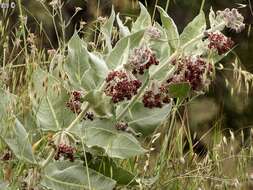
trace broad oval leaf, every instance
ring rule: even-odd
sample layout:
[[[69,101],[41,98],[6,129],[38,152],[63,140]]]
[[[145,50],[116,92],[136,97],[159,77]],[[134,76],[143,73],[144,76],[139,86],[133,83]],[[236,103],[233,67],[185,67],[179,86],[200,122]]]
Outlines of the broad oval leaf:
[[[41,69],[37,69],[32,76],[33,82],[30,88],[30,95],[33,105],[33,109],[35,117],[36,115],[37,122],[40,127],[45,130],[51,130],[55,131],[67,126],[69,124],[74,120],[75,116],[66,106],[66,102],[68,101],[69,97],[68,93],[63,87],[60,81],[56,78],[50,74],[46,72]]]
[[[143,149],[137,139],[129,133],[116,130],[114,126],[116,124],[115,123],[108,119],[101,119],[103,120],[98,120],[91,122],[84,122],[83,128],[85,128],[84,133],[83,132],[81,138],[85,138],[84,139],[85,144],[89,147],[98,147],[103,148],[106,154],[110,157],[119,158],[123,159],[138,155],[145,153],[145,149]]]
[[[107,74],[108,70],[107,66],[101,56],[96,55],[98,54],[88,52],[86,47],[85,42],[80,39],[77,33],[75,33],[68,43],[68,53],[67,62],[64,66],[64,70],[65,70],[73,87],[79,89],[92,90],[99,86],[105,78]]]
[[[159,10],[162,23],[162,24],[165,29],[167,36],[168,42],[173,50],[176,50],[178,47],[180,43],[179,39],[179,35],[177,27],[172,18],[160,7],[158,7],[158,11]]]
[[[172,105],[168,104],[161,108],[155,108],[151,109],[144,107],[144,105],[140,102],[136,102],[133,107],[129,111],[125,118],[126,121],[128,121],[128,125],[132,128],[138,132],[142,133],[144,136],[149,135],[154,132],[155,129],[160,126],[160,125],[164,120],[170,113]]]
[[[17,99],[15,95],[8,92],[2,89],[0,89],[0,94],[1,98],[0,103],[0,135],[1,139],[5,142],[17,157],[18,158],[27,162],[34,164],[36,163],[32,150],[32,147],[29,138],[29,136],[24,127],[17,118],[13,118],[12,111],[14,108],[15,110],[15,106]]]
[[[115,14],[114,7],[112,7],[111,14],[108,20],[102,25],[101,30],[101,31],[105,37],[106,45],[107,49],[108,47],[109,53],[112,49],[111,40],[111,37],[113,26],[115,19]]]
[[[137,19],[134,23],[132,27],[131,33],[135,32],[145,29],[150,26],[151,26],[152,22],[151,23],[151,18],[149,13],[145,7],[142,3],[139,3],[140,7],[140,14]]]
[[[205,15],[202,9],[199,14],[185,27],[181,35],[180,36],[180,44],[183,45],[185,44],[194,38],[203,33],[206,29],[206,22]]]
[[[117,67],[126,63],[129,55],[129,49],[132,49],[138,46],[143,38],[144,34],[144,30],[141,30],[141,31],[134,33],[126,37],[119,40],[109,55],[106,59],[106,62],[109,68],[110,69],[114,69]]]
[[[14,119],[14,121],[10,120],[12,121],[1,122],[0,135],[1,137],[13,152],[18,159],[34,164],[36,164],[36,160],[35,159],[32,150],[32,146],[29,139],[29,136],[22,124],[20,123],[18,119]]]
[[[113,179],[107,177],[97,172],[92,169],[88,168],[88,174],[87,172],[87,168],[80,162],[76,162],[60,161],[62,162],[57,162],[51,163],[45,168],[44,175],[40,184],[50,189],[57,190],[81,190],[85,189],[104,190],[111,190],[115,187],[116,183]]]

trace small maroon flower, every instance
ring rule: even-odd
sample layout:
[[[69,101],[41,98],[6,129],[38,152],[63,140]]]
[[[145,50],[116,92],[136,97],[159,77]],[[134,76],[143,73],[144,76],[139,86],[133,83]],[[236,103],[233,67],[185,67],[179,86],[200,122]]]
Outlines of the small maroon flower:
[[[138,89],[140,88],[142,83],[133,76],[127,75],[129,74],[123,71],[111,71],[108,75],[106,79],[106,86],[104,91],[107,96],[111,96],[114,103],[117,103],[121,101],[124,101],[125,99],[130,100],[133,96],[137,94]]]
[[[143,46],[139,48],[135,48],[129,58],[126,67],[129,67],[132,71],[133,74],[140,74],[140,75],[144,74],[144,71],[149,69],[150,66],[159,64],[159,60],[157,59],[155,54],[153,53],[151,49],[145,46]]]
[[[71,99],[78,101],[80,101],[82,96],[82,92],[80,91],[72,91],[71,94],[73,98]]]
[[[81,111],[81,102],[79,101],[70,99],[66,104],[67,107],[74,113],[79,114]]]
[[[144,93],[142,101],[145,107],[152,108],[156,107],[160,108],[165,104],[170,103],[170,98],[168,94],[168,92],[164,85],[161,85],[159,88],[158,85],[159,84],[153,83],[150,90],[148,90]]]
[[[233,47],[234,43],[231,39],[231,38],[226,37],[226,36],[219,32],[215,32],[217,33],[209,33],[208,36],[208,42],[209,40],[208,48],[211,49],[216,49],[219,55],[221,55],[227,52]]]
[[[61,143],[61,144],[58,145],[57,150],[57,151],[54,158],[56,159],[54,160],[59,160],[61,156],[62,157],[65,159],[68,159],[73,162],[74,160],[74,158],[75,148],[69,145]]]
[[[117,123],[116,123],[115,127],[117,130],[126,131],[127,127],[128,129],[128,124],[124,122],[119,122]]]

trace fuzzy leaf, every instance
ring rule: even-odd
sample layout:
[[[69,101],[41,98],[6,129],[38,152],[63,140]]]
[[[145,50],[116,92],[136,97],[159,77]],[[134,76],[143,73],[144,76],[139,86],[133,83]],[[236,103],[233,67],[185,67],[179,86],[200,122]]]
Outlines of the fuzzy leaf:
[[[142,31],[137,32],[119,40],[107,58],[106,61],[107,64],[110,69],[115,69],[117,66],[122,65],[126,63],[128,58],[129,49],[132,49],[138,46],[139,46],[144,34],[144,30],[140,30]]]
[[[151,109],[144,107],[144,105],[140,102],[136,102],[129,112],[127,116],[126,114],[125,120],[128,121],[128,125],[132,128],[138,132],[139,132],[146,136],[154,132],[154,130],[158,127],[159,127],[163,120],[167,117],[171,110],[171,104],[165,105],[164,107],[160,108],[155,108]]]
[[[73,190],[90,189],[88,188],[99,190],[111,190],[115,187],[116,183],[115,181],[107,177],[106,177],[90,168],[88,169],[89,173],[87,175],[87,168],[80,162],[74,162],[74,163],[66,161],[60,161],[62,162],[58,162],[50,163],[45,169],[44,176],[43,176],[41,184],[46,187],[50,189],[57,190]],[[89,185],[89,181],[90,183],[90,188]]]
[[[94,53],[89,53],[86,48],[85,42],[81,40],[77,34],[76,32],[70,40],[68,46],[68,53],[67,62],[64,66],[64,68],[69,78],[70,82],[73,86],[74,87],[78,89],[92,90],[99,86],[105,78],[107,74],[108,70],[107,66],[101,57]]]
[[[115,19],[115,14],[114,7],[112,7],[111,14],[109,18],[104,24],[101,28],[101,31],[105,37],[106,45],[107,49],[108,47],[109,53],[112,49],[111,40],[111,37],[113,26]]]
[[[127,26],[124,26],[124,25],[121,20],[119,16],[119,13],[118,13],[116,18],[117,20],[118,25],[119,27],[120,37],[125,37],[131,34],[130,33],[130,32]]]
[[[1,137],[4,141],[9,147],[12,150],[16,157],[17,157],[21,160],[34,164],[36,164],[36,161],[33,154],[32,150],[32,146],[29,139],[29,136],[22,124],[20,123],[18,119],[13,120],[15,121],[10,121],[2,123],[2,125],[0,129],[0,133]]]
[[[30,89],[30,96],[32,100],[34,113],[37,119],[38,124],[45,130],[58,130],[66,126],[71,123],[76,116],[66,107],[66,103],[69,98],[67,91],[63,88],[61,82],[59,81],[53,76],[46,72],[41,69],[37,69],[32,76],[33,81],[33,85]]]
[[[151,18],[149,13],[143,4],[139,3],[140,7],[141,11],[140,9],[140,14],[137,19],[134,23],[132,29],[132,33],[135,32],[145,29],[150,26],[151,26],[152,22],[151,24]]]
[[[88,147],[98,147],[103,148],[105,152],[109,157],[125,159],[125,158],[129,158],[137,155],[142,154],[146,151],[141,146],[137,140],[130,134],[126,132],[122,132],[115,129],[114,125],[116,124],[110,120],[106,119],[102,119],[104,120],[98,120],[90,122],[84,122],[84,126],[81,128],[84,128],[84,132],[82,132],[82,138],[84,138],[84,141]]]
[[[177,27],[172,18],[160,7],[158,7],[158,11],[159,10],[162,23],[162,24],[166,31],[168,42],[173,50],[177,49],[179,45],[179,35]]]
[[[206,29],[206,24],[205,15],[203,11],[201,10],[199,14],[187,25],[180,36],[180,41],[181,45],[183,45],[191,40],[197,36],[203,33]]]

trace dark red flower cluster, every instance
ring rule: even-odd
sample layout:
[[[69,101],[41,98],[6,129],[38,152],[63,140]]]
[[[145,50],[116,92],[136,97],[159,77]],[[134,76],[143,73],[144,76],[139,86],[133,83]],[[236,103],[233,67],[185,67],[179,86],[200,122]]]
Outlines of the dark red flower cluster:
[[[171,103],[170,102],[170,98],[168,94],[168,92],[164,85],[162,85],[159,87],[155,86],[157,85],[152,85],[151,89],[146,91],[143,96],[143,97],[142,101],[145,107],[152,108],[156,107],[160,108],[165,104]]]
[[[209,43],[208,46],[209,49],[216,49],[219,55],[221,55],[227,52],[233,47],[234,43],[231,39],[231,38],[226,37],[226,36],[219,32],[215,32],[217,33],[209,33],[208,36]]]
[[[105,95],[110,96],[112,97],[113,104],[118,102],[126,100],[124,99],[130,100],[133,96],[137,94],[138,89],[140,88],[142,83],[133,76],[128,75],[126,72],[122,71],[111,71],[108,75],[106,79]]]
[[[74,160],[74,158],[75,148],[69,145],[65,144],[59,144],[57,148],[57,151],[54,157],[55,160],[59,160],[60,158],[61,157],[65,159],[68,159],[73,162]]]
[[[124,122],[118,122],[117,124],[116,122],[115,128],[118,130],[124,131],[128,128],[128,124]]]
[[[205,62],[204,60],[199,57],[184,57],[179,59],[175,61],[174,60],[174,64],[178,64],[178,68],[174,75],[166,81],[170,84],[172,83],[185,82],[189,82],[193,90],[200,90],[205,86],[206,86],[209,81],[210,80],[207,80],[210,75],[212,71],[212,68],[210,64]]]
[[[131,69],[133,74],[144,74],[144,71],[149,69],[149,67],[153,65],[157,65],[159,64],[159,60],[157,59],[155,55],[150,48],[146,47],[147,46],[142,46],[142,47],[134,49],[132,54],[130,56],[128,60],[128,62],[127,66]]]
[[[82,103],[81,105],[82,92],[78,91],[74,91],[70,93],[72,94],[71,95],[69,100],[66,104],[67,107],[74,113],[79,114],[81,111],[81,107]]]

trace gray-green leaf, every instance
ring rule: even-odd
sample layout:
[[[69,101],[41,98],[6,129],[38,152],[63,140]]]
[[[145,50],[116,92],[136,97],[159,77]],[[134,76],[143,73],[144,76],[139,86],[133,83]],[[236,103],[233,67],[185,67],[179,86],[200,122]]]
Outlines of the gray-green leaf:
[[[32,150],[32,146],[29,139],[29,136],[22,124],[20,123],[18,119],[7,121],[1,124],[0,133],[1,137],[4,141],[18,158],[27,162],[34,164],[36,164],[36,161],[33,154]]]
[[[130,32],[127,26],[124,26],[124,25],[121,20],[119,16],[119,12],[116,17],[117,21],[119,27],[120,37],[125,37],[131,34],[130,33]]]
[[[165,105],[164,107],[160,108],[155,108],[151,109],[144,107],[144,105],[140,102],[136,102],[127,115],[126,114],[125,120],[128,121],[129,126],[131,127],[138,132],[140,132],[144,135],[148,135],[154,132],[155,129],[160,126],[160,125],[165,118],[170,114],[171,108],[171,104]]]
[[[178,48],[179,44],[179,35],[177,27],[172,18],[160,7],[158,7],[158,11],[159,10],[162,23],[162,24],[166,31],[168,42],[173,49],[174,50]]]
[[[126,132],[122,132],[115,129],[114,125],[116,124],[111,121],[112,120],[107,120],[103,119],[105,120],[98,120],[91,122],[85,122],[85,125],[82,127],[85,128],[85,132],[82,137],[84,141],[88,147],[98,147],[103,148],[106,154],[110,157],[119,158],[123,159],[145,153],[145,149],[143,149],[138,141],[130,134]]]
[[[201,10],[199,14],[187,25],[180,36],[180,41],[181,45],[183,45],[188,42],[192,39],[201,34],[206,30],[206,24],[205,15],[203,11]]]
[[[78,89],[92,90],[99,86],[105,78],[107,74],[108,70],[107,66],[101,56],[98,56],[98,54],[88,52],[86,46],[85,42],[79,38],[79,37],[76,32],[68,43],[68,53],[67,62],[64,66],[64,68],[69,78],[70,82],[73,86],[74,87]]]
[[[74,162],[74,163],[66,161],[60,161],[62,162],[58,162],[50,163],[45,169],[44,176],[43,176],[41,184],[46,187],[55,190],[81,190],[85,189],[104,190],[111,190],[115,187],[116,183],[113,179],[106,177],[99,173],[89,168],[87,174],[87,168],[80,162]]]
[[[46,72],[41,69],[37,69],[32,75],[33,83],[30,89],[30,96],[32,100],[34,113],[38,122],[39,126],[46,130],[58,130],[65,127],[72,122],[75,116],[66,106],[69,96],[66,90],[62,86],[61,82],[53,76]]]
[[[115,69],[117,66],[125,64],[128,58],[129,49],[132,49],[138,46],[139,46],[144,34],[144,30],[140,30],[142,31],[137,32],[119,40],[107,58],[106,61],[107,64],[110,69]]]
[[[140,10],[140,14],[137,19],[134,23],[132,27],[131,33],[135,32],[145,29],[150,26],[151,26],[152,22],[151,24],[151,18],[149,13],[143,4],[139,3],[141,11]]]
[[[104,24],[101,28],[101,31],[105,37],[106,45],[107,49],[108,47],[109,53],[112,49],[111,40],[111,36],[114,22],[115,18],[115,14],[114,7],[112,7],[112,9],[111,14],[109,18]]]

